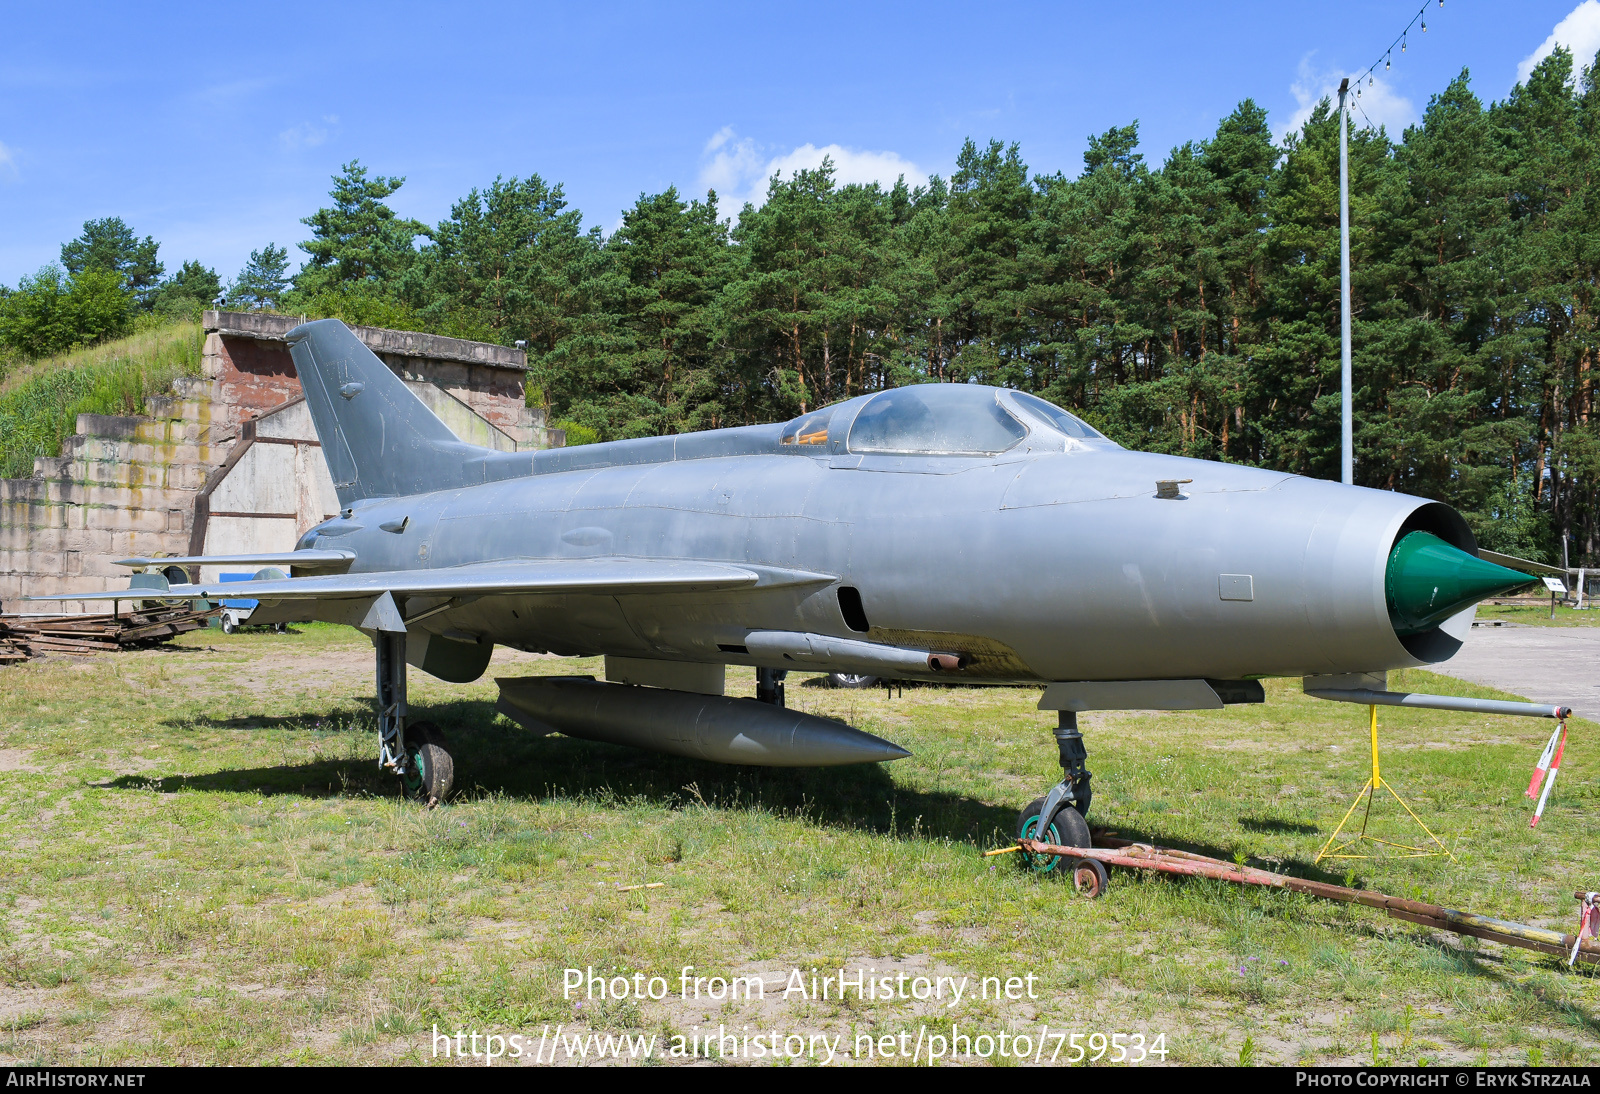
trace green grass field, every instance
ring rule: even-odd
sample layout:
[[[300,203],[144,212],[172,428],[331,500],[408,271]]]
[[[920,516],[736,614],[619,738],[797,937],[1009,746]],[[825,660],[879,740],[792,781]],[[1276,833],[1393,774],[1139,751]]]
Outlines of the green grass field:
[[[733,769],[562,738],[532,738],[493,712],[493,676],[596,671],[597,665],[499,651],[487,677],[464,688],[412,674],[413,714],[441,724],[456,754],[458,797],[432,812],[403,801],[376,768],[369,646],[354,630],[312,625],[291,634],[197,632],[165,649],[0,668],[0,923],[0,1062],[29,1064],[436,1062],[434,1029],[529,1038],[545,1028],[687,1039],[714,1027],[843,1036],[834,1063],[847,1063],[858,1036],[1071,1032],[1140,1034],[1178,1063],[1600,1062],[1600,991],[1594,971],[1290,894],[1114,871],[1109,896],[1094,902],[979,852],[1008,841],[1017,809],[1058,777],[1038,690],[908,687],[901,693],[832,691],[791,675],[790,704],[843,718],[913,749],[915,757],[882,767],[818,770]],[[1595,725],[1577,722],[1553,801],[1536,831],[1523,792],[1549,723],[1415,711],[1383,710],[1384,771],[1458,858],[1359,861],[1322,871],[1310,860],[1367,775],[1366,709],[1306,699],[1290,682],[1268,682],[1268,704],[1216,713],[1084,715],[1096,792],[1093,820],[1125,835],[1571,931],[1575,888],[1600,886]],[[839,968],[972,978],[961,1003],[779,998],[785,976]],[[671,982],[662,1001],[566,998],[564,969],[585,967]],[[763,974],[772,990],[763,1002],[679,998],[682,967],[704,977]],[[981,977],[1034,977],[1036,999],[975,999]],[[1497,693],[1417,671],[1394,686],[1466,694]],[[730,694],[751,694],[753,673],[731,671]]]
[[[1541,627],[1573,627],[1600,626],[1600,609],[1590,608],[1579,610],[1563,605],[1557,605],[1553,621],[1547,602],[1543,604],[1518,603],[1496,604],[1484,604],[1479,606],[1476,619],[1481,622],[1512,622]]]

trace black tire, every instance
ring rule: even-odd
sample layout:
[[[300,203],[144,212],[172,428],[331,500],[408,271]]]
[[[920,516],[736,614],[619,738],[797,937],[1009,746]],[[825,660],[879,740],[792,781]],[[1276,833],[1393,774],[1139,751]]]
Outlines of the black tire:
[[[231,635],[235,633],[236,627],[233,618],[230,613],[225,612],[221,615],[220,622],[220,628],[224,634]]]
[[[448,797],[453,785],[453,759],[444,746],[440,732],[431,722],[422,721],[406,725],[405,733],[408,772],[401,777],[402,792],[407,799],[419,801],[432,805],[442,802]]]
[[[840,673],[830,673],[828,676],[829,686],[833,688],[860,689],[876,687],[880,683],[880,678],[872,675]]]
[[[1043,833],[1036,836],[1035,832],[1039,830],[1039,815],[1045,804],[1045,798],[1036,799],[1023,809],[1019,815],[1017,831],[1020,838],[1037,838],[1041,841],[1063,846],[1088,848],[1092,843],[1087,823],[1077,810],[1066,804],[1061,805],[1048,825],[1043,826]],[[1071,873],[1071,867],[1080,860],[1069,860],[1063,856],[1035,855],[1023,852],[1020,856],[1026,867],[1041,875],[1065,876]]]

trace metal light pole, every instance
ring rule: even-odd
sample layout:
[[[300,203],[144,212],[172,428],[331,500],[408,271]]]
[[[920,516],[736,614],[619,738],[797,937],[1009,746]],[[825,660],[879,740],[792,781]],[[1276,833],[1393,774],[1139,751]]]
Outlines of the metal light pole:
[[[1341,483],[1353,484],[1352,368],[1348,158],[1348,116],[1347,101],[1349,82],[1347,77],[1341,83],[1339,90],[1340,124],[1340,250],[1341,274]]]

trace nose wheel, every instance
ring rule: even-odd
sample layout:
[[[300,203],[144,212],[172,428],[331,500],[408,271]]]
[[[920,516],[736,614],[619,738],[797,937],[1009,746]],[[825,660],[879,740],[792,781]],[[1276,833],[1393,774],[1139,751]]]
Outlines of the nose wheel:
[[[1085,765],[1087,757],[1075,712],[1061,711],[1055,733],[1063,776],[1062,780],[1045,795],[1033,801],[1020,812],[1018,822],[1018,837],[1067,847],[1090,848],[1091,834],[1085,817],[1092,799],[1091,776]],[[1096,860],[1070,858],[1066,856],[1024,853],[1021,857],[1027,867],[1040,875],[1070,876],[1077,891],[1091,897],[1098,897],[1106,891],[1108,880],[1104,866]]]
[[[1090,833],[1086,820],[1070,805],[1058,805],[1048,822],[1041,825],[1041,817],[1048,803],[1048,797],[1039,797],[1032,802],[1019,813],[1018,837],[1069,847],[1087,847],[1090,843]],[[1079,860],[1068,860],[1065,856],[1024,853],[1021,857],[1030,869],[1041,875],[1067,876]]]

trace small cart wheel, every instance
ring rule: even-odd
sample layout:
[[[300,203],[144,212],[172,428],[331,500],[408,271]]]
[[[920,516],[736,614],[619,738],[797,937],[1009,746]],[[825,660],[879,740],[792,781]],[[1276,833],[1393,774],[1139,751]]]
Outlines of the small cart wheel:
[[[1109,885],[1109,877],[1104,865],[1098,859],[1078,859],[1072,867],[1072,880],[1076,892],[1091,898],[1098,898],[1104,895]]]

